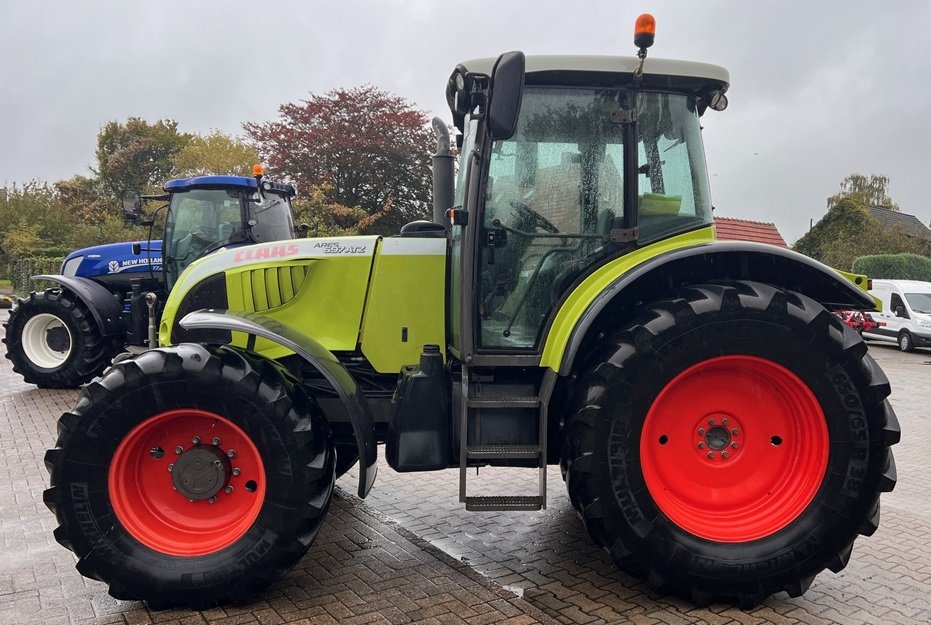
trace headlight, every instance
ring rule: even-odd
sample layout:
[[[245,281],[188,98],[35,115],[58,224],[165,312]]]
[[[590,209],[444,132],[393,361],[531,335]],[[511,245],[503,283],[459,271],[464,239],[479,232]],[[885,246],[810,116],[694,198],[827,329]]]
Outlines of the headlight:
[[[63,263],[61,270],[61,274],[65,276],[72,277],[76,276],[77,270],[84,258],[83,256],[76,256]]]

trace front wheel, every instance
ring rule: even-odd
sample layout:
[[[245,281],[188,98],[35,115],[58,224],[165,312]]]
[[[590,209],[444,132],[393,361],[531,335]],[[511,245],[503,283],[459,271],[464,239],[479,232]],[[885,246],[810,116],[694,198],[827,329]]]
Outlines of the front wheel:
[[[763,284],[740,282],[684,288],[676,297],[649,305],[642,317],[611,335],[579,381],[574,411],[564,427],[564,461],[570,497],[590,533],[625,571],[645,577],[655,590],[680,594],[701,605],[721,599],[749,606],[780,590],[798,597],[824,567],[838,572],[845,566],[857,534],[872,534],[879,520],[879,493],[893,488],[896,473],[889,446],[898,440],[899,428],[887,398],[890,386],[857,334],[811,299]]]
[[[103,337],[91,313],[73,293],[65,289],[55,288],[39,293],[32,292],[28,298],[21,300],[11,312],[6,328],[7,358],[12,361],[14,372],[19,373],[25,381],[43,388],[74,388],[89,381],[101,373],[109,363],[112,355],[112,341]]]
[[[914,347],[914,342],[909,332],[904,331],[899,334],[898,339],[898,344],[902,352],[913,352],[915,348]]]
[[[200,609],[223,603],[245,601],[273,582],[299,560],[316,536],[329,505],[333,487],[335,458],[328,426],[314,400],[278,365],[231,349],[187,344],[149,352],[117,364],[85,388],[74,410],[60,417],[58,446],[45,454],[51,482],[43,497],[60,522],[54,537],[79,557],[77,568],[85,576],[108,583],[114,598],[146,600],[156,610],[177,605]]]

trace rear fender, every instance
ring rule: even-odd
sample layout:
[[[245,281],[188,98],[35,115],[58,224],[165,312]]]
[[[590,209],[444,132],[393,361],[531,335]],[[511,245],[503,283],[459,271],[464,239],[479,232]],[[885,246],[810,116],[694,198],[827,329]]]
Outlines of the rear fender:
[[[272,341],[294,352],[317,370],[333,386],[344,405],[350,418],[357,444],[359,457],[363,470],[359,472],[358,495],[362,498],[366,497],[374,482],[376,474],[377,451],[373,417],[366,399],[354,378],[332,353],[315,340],[284,324],[257,313],[242,313],[210,310],[193,312],[185,316],[180,322],[181,327],[189,330],[200,329],[218,329],[241,332],[254,337],[261,337]]]
[[[43,280],[55,283],[74,293],[89,310],[100,330],[102,336],[115,336],[125,332],[125,324],[122,317],[123,308],[112,292],[94,281],[84,278],[59,275],[38,275],[29,278],[33,281]]]
[[[828,266],[791,250],[758,243],[729,241],[684,247],[656,255],[635,266],[620,268],[613,280],[595,296],[589,298],[582,313],[573,319],[563,318],[561,328],[553,327],[549,335],[542,364],[555,369],[564,376],[571,372],[580,348],[613,319],[628,318],[639,305],[667,296],[679,286],[719,280],[752,280],[801,293],[819,302],[829,310],[873,310],[876,304],[867,292],[865,276],[848,275],[850,280]],[[561,346],[555,340],[560,334],[565,337]]]

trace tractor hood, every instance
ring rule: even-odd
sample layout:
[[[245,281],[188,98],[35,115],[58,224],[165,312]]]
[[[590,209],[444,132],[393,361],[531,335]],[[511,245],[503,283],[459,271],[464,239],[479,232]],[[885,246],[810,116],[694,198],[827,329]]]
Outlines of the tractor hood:
[[[159,330],[160,341],[164,344],[196,339],[180,328],[178,321],[188,313],[207,308],[263,313],[295,327],[310,323],[315,328],[315,338],[329,350],[352,350],[357,346],[363,308],[373,259],[379,236],[362,237],[298,239],[252,245],[218,251],[194,262],[180,275],[166,302]]]
[[[63,262],[61,271],[62,275],[73,277],[98,278],[119,274],[158,272],[162,270],[162,241],[150,241],[124,242],[100,245],[81,249],[70,253]],[[132,249],[135,244],[141,248],[141,254],[134,254]]]

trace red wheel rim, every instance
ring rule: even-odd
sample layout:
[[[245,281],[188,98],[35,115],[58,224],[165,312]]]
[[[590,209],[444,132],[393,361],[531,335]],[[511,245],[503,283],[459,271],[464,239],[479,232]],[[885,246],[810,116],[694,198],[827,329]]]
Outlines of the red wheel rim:
[[[682,529],[709,540],[733,543],[751,541],[772,535],[795,521],[812,501],[824,478],[829,454],[829,436],[824,414],[814,394],[798,376],[779,364],[757,357],[736,355],[713,358],[690,367],[666,384],[647,414],[640,443],[641,465],[648,490],[661,511]]]
[[[263,506],[265,491],[265,471],[258,450],[242,429],[221,416],[202,410],[183,409],[164,412],[148,418],[129,432],[116,449],[108,473],[108,492],[115,514],[125,529],[137,540],[155,551],[174,556],[199,556],[212,553],[234,544],[252,525]],[[211,488],[194,493],[185,486],[195,464],[199,471],[205,457],[215,459],[210,463],[222,468],[212,469]],[[190,488],[197,488],[204,484],[202,480]],[[187,494],[196,497],[192,502]],[[175,472],[176,462],[180,468]]]

